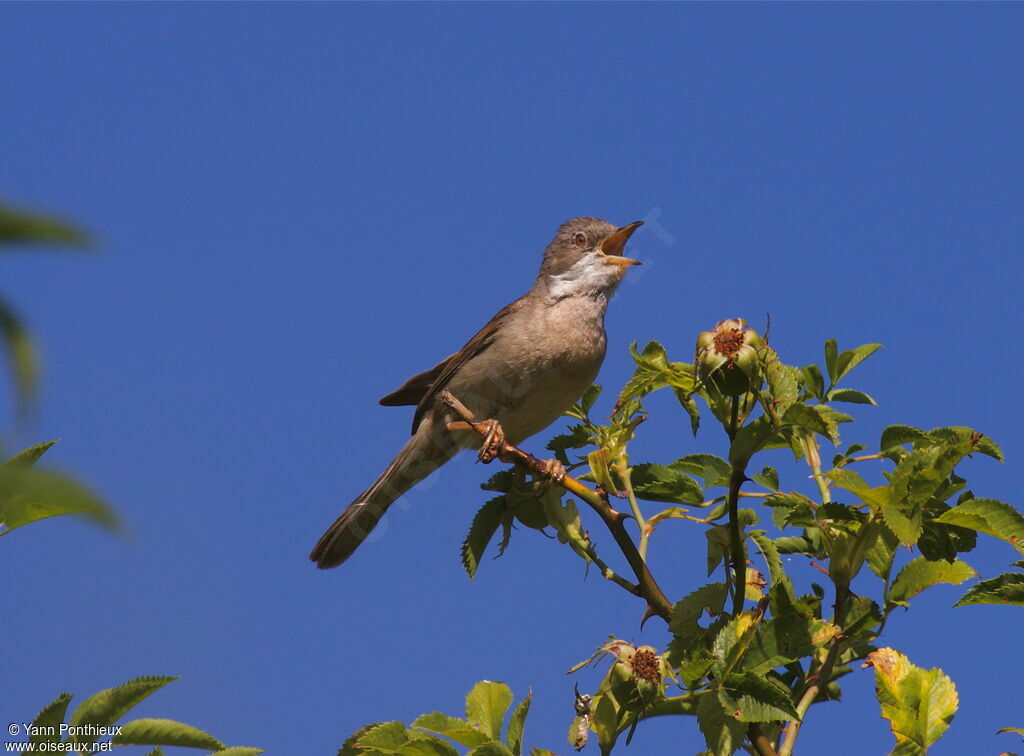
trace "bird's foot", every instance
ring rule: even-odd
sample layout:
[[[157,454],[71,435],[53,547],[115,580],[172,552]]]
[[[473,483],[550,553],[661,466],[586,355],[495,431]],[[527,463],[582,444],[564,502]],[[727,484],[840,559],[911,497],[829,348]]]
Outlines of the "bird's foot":
[[[483,422],[487,429],[483,442],[480,447],[478,454],[479,461],[488,464],[498,457],[506,445],[506,438],[503,430],[497,420],[490,419]]]
[[[560,482],[566,476],[567,472],[563,463],[556,459],[550,459],[541,461],[544,468],[542,475],[544,476],[546,485],[550,486],[551,484]]]

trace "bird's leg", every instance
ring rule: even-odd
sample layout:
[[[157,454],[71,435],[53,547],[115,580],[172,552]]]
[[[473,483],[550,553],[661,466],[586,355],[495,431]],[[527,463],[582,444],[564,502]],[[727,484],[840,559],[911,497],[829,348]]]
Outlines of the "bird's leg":
[[[492,419],[483,421],[480,425],[485,426],[486,430],[483,442],[480,447],[478,454],[478,460],[486,464],[491,462],[499,456],[506,446],[506,438],[503,430],[497,420]]]

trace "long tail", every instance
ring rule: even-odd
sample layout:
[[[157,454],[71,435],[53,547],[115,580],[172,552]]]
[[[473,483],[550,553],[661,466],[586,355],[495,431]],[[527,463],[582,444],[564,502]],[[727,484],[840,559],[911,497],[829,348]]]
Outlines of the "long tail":
[[[451,445],[440,443],[430,433],[428,419],[403,448],[376,481],[352,503],[345,510],[320,538],[309,557],[322,569],[336,567],[346,560],[369,535],[394,501],[450,458],[456,449]]]

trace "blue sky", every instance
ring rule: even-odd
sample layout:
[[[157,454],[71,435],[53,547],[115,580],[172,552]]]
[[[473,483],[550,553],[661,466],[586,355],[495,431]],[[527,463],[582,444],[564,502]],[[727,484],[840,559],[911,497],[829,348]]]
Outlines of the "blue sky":
[[[388,519],[387,533],[339,570],[319,574],[305,559],[319,533],[389,460],[408,434],[409,411],[376,406],[377,398],[455,349],[498,309],[528,288],[554,227],[577,214],[653,222],[635,236],[634,254],[645,260],[610,306],[604,386],[619,387],[631,371],[628,343],[657,337],[675,359],[689,359],[696,334],[724,317],[772,318],[772,342],[789,363],[821,362],[822,342],[886,344],[850,382],[879,400],[843,438],[871,443],[887,423],[973,425],[1005,445],[1007,466],[980,457],[964,466],[976,493],[1012,501],[1024,483],[1017,393],[1024,363],[1016,345],[1023,191],[1021,5],[698,5],[74,5],[3,5],[1,192],[23,205],[57,210],[95,231],[98,256],[4,256],[2,290],[29,317],[45,351],[46,373],[39,416],[15,440],[63,439],[50,459],[92,481],[130,524],[123,541],[66,518],[26,528],[4,539],[0,553],[0,592],[8,606],[0,716],[21,722],[65,689],[82,696],[142,673],[183,676],[139,711],[193,722],[231,743],[258,744],[273,753],[330,753],[363,722],[461,708],[462,695],[478,678],[505,679],[519,696],[535,691],[527,741],[565,753],[573,682],[563,672],[612,634],[662,647],[667,635],[653,622],[639,631],[636,603],[535,532],[517,532],[507,554],[468,581],[456,556],[489,472],[462,457],[411,497],[411,508]],[[890,622],[882,642],[901,648],[921,667],[941,666],[958,684],[962,710],[934,754],[991,753],[1014,747],[996,728],[1024,724],[1016,698],[1019,608],[948,609],[961,589],[939,587]],[[844,704],[815,707],[801,735],[807,752],[884,753],[892,738],[878,714],[869,670],[848,676]],[[690,452],[725,448],[710,422],[694,441],[671,397],[655,397],[632,458],[664,462]],[[704,539],[699,529],[679,526],[653,542],[655,571],[674,597],[704,581]],[[640,729],[629,753],[696,752],[703,743],[693,722],[657,721]],[[1010,548],[985,540],[967,560],[988,578],[1014,559]]]

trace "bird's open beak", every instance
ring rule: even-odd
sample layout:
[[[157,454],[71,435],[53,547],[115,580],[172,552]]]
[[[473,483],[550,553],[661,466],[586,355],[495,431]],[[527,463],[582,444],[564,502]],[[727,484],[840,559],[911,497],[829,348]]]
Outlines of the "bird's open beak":
[[[604,257],[604,262],[615,265],[624,266],[641,265],[641,261],[621,256],[629,237],[643,224],[643,220],[628,224],[618,229],[600,242],[598,250]]]

